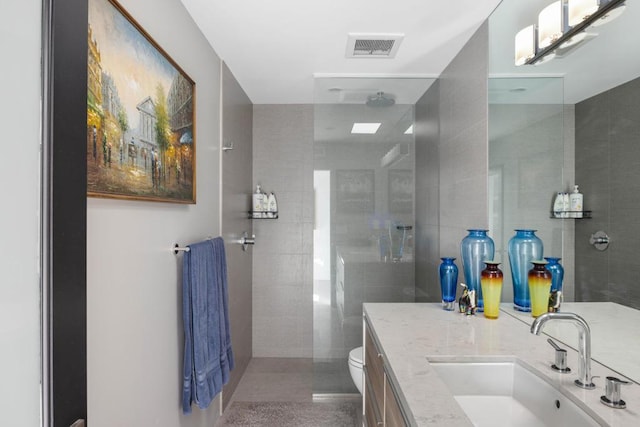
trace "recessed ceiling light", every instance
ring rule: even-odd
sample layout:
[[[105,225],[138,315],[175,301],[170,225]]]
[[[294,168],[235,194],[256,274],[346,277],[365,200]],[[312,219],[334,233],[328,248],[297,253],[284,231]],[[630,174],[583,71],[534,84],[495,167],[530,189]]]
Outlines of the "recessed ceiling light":
[[[413,124],[409,126],[404,133],[408,135],[413,134]]]
[[[354,123],[351,132],[353,134],[375,134],[380,126],[382,124],[380,123]]]

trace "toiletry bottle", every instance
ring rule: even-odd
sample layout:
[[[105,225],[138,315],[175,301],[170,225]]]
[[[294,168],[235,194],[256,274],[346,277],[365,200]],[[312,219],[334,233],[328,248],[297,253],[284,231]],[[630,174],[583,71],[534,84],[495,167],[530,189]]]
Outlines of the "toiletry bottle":
[[[564,218],[568,218],[570,214],[570,203],[569,194],[565,192],[563,194],[563,211],[561,216]]]
[[[554,200],[553,207],[553,216],[557,218],[561,218],[564,209],[563,194],[562,192],[557,192],[557,193]]]
[[[574,189],[570,196],[570,208],[572,215],[572,217],[577,218],[582,218],[583,204],[583,195],[579,192],[578,185],[574,185]]]
[[[268,197],[268,217],[271,218],[276,218],[278,210],[276,197],[274,193],[272,192],[271,192]]]
[[[256,187],[256,191],[253,195],[253,202],[252,209],[254,218],[263,218],[264,205],[265,201],[264,200],[265,196],[262,191],[259,183]]]

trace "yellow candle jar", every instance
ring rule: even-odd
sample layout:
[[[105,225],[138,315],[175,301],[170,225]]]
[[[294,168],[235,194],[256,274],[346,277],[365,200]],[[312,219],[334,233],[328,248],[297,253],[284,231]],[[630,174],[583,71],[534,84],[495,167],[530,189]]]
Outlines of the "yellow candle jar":
[[[503,272],[497,267],[500,263],[492,261],[484,261],[486,268],[481,273],[481,285],[484,301],[484,316],[491,319],[498,319],[499,311],[503,281]]]
[[[549,300],[552,277],[551,273],[546,267],[547,262],[543,260],[532,260],[533,267],[528,274],[529,289],[531,301],[531,313],[533,317],[537,317],[542,314],[548,311]]]

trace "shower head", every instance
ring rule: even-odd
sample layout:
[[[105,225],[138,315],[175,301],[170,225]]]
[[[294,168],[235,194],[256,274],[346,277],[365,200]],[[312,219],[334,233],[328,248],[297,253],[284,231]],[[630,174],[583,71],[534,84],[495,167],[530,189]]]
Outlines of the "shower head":
[[[370,107],[389,107],[395,104],[395,99],[390,95],[386,95],[381,91],[375,95],[371,95],[367,97],[366,105]]]

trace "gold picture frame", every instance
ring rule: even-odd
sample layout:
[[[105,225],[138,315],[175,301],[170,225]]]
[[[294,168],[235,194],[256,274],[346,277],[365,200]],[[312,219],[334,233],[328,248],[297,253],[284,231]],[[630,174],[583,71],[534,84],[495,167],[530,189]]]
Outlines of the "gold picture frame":
[[[87,196],[192,204],[196,203],[195,83],[115,0],[89,0],[87,115]]]

